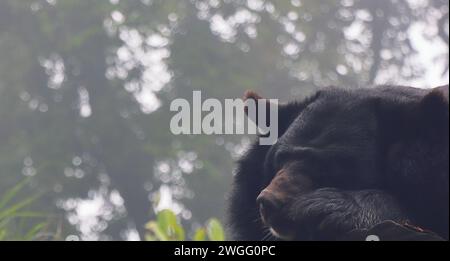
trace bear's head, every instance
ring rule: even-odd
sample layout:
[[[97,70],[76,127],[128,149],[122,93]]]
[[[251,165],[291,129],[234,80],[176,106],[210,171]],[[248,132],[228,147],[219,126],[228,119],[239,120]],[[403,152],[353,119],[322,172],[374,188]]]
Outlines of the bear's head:
[[[267,237],[267,231],[281,239],[313,239],[322,238],[316,234],[344,233],[353,229],[367,228],[385,220],[410,221],[439,232],[448,230],[448,87],[426,90],[402,87],[380,87],[372,89],[347,90],[335,88],[324,90],[303,101],[279,105],[279,140],[274,146],[260,146],[255,144],[239,162],[231,202],[231,224],[234,228],[238,239],[258,240]],[[244,99],[263,99],[258,95],[248,91]]]

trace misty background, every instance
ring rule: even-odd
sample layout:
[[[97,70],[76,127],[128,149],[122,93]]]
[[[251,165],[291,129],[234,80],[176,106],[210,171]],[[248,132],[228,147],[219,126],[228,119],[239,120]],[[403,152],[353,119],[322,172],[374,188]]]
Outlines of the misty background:
[[[334,85],[350,88],[368,87],[377,84],[400,84],[429,88],[448,83],[449,67],[449,3],[444,0],[156,0],[0,0],[0,194],[26,178],[28,182],[21,196],[40,195],[33,205],[34,209],[47,213],[51,226],[47,229],[61,240],[137,240],[145,238],[145,225],[159,210],[172,209],[190,232],[211,217],[222,219],[225,215],[225,200],[232,179],[233,163],[251,142],[251,138],[238,136],[173,136],[168,126],[174,113],[169,110],[170,102],[176,98],[192,99],[193,90],[201,90],[204,98],[240,98],[247,89],[256,90],[264,96],[285,101],[306,96],[319,89]]]

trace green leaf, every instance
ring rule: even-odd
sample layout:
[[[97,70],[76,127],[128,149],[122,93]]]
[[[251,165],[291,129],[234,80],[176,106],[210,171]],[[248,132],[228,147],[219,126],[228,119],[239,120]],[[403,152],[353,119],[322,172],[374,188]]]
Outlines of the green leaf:
[[[173,231],[171,231],[177,224],[177,218],[175,214],[172,211],[168,210],[161,210],[157,215],[157,222],[161,230],[162,230],[167,234],[173,233]]]
[[[33,240],[48,226],[48,222],[44,222],[29,226],[26,224],[30,219],[39,218],[46,218],[49,216],[36,212],[27,210],[35,200],[40,196],[30,197],[17,202],[16,198],[29,180],[25,180],[12,188],[5,193],[0,200],[0,240],[23,240],[28,241]]]
[[[44,222],[36,225],[31,229],[29,231],[24,237],[23,239],[26,241],[30,241],[36,239],[36,238],[40,232],[41,233],[47,226],[48,225],[47,222]]]
[[[178,224],[174,227],[174,240],[177,241],[184,241],[185,239],[185,232],[182,226]]]
[[[169,239],[168,235],[165,234],[164,231],[162,231],[158,224],[159,223],[153,222],[149,222],[146,226],[146,227],[149,231],[153,233],[155,239],[159,241],[169,241]]]
[[[164,233],[168,238],[168,240],[179,241],[183,241],[185,238],[185,232],[181,225],[178,222],[176,215],[170,210],[162,210],[164,211],[160,211],[157,215],[157,222],[159,227]]]
[[[177,217],[173,211],[169,210],[164,210],[157,213],[156,221],[152,221],[147,224],[146,229],[150,232],[146,234],[145,239],[148,241],[185,241],[186,237],[185,230],[179,221]],[[215,241],[225,241],[225,235],[223,227],[221,223],[218,219],[210,219],[207,223],[205,227],[200,228],[196,230],[192,238],[188,239],[195,241],[204,241],[208,240]]]
[[[206,241],[206,230],[203,228],[201,228],[197,230],[194,235],[193,240],[196,241]]]
[[[224,230],[219,220],[215,219],[211,219],[210,221],[209,219],[207,226],[207,230],[208,238],[212,241],[224,241],[225,239],[225,235]]]
[[[150,234],[146,234],[145,237],[145,241],[149,241],[150,242],[154,241],[158,241],[158,239],[152,235]]]
[[[0,213],[0,219],[6,218],[9,217],[14,216],[19,213],[17,213],[17,212],[31,205],[38,197],[38,196],[34,197],[31,197],[24,200],[4,210],[1,210]]]
[[[1,241],[5,240],[8,233],[7,234],[7,230],[0,230],[0,241]]]
[[[0,210],[1,210],[6,207],[6,205],[12,201],[15,196],[23,189],[26,184],[27,184],[28,180],[24,180],[9,190],[3,195],[1,200],[0,203]]]

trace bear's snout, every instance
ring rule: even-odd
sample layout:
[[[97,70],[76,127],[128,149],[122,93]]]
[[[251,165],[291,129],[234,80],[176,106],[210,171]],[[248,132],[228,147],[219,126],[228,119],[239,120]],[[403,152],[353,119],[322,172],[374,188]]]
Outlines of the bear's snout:
[[[294,175],[284,168],[278,172],[270,183],[258,196],[256,202],[262,222],[271,229],[272,234],[283,239],[289,239],[295,236],[291,227],[292,221],[290,220],[286,210],[292,205],[295,200],[295,198],[304,193],[307,193],[310,189],[312,184],[309,178],[301,175]]]

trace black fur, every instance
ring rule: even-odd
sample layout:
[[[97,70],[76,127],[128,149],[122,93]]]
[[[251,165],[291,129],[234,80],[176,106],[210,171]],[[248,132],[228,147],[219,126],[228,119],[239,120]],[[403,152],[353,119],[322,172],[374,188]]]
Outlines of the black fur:
[[[289,162],[294,170],[294,176],[300,173],[313,180],[313,190],[297,195],[291,203],[283,207],[282,213],[286,218],[286,225],[296,232],[295,240],[330,240],[354,229],[368,229],[383,221],[410,222],[417,226],[433,231],[448,240],[449,174],[448,164],[449,126],[448,86],[433,91],[404,87],[386,86],[370,89],[347,90],[334,88],[321,91],[306,101],[281,106],[279,110],[280,136],[278,143],[271,147],[254,144],[238,163],[230,200],[229,223],[235,240],[254,240],[273,239],[259,216],[256,199],[260,193],[270,182],[283,165]]]

